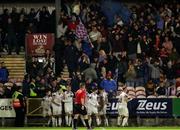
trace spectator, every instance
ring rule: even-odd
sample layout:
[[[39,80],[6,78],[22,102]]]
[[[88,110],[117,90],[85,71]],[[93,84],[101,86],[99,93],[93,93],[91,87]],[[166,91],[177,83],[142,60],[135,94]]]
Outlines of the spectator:
[[[6,83],[8,80],[9,73],[7,68],[4,66],[4,62],[1,62],[0,65],[0,83]]]
[[[28,74],[27,73],[24,77],[24,79],[22,85],[22,92],[25,98],[27,98],[29,95],[29,87],[30,79],[30,75]]]
[[[127,46],[127,50],[128,58],[131,60],[135,60],[137,56],[136,54],[137,52],[137,45],[135,41],[131,35],[129,35],[128,40]]]
[[[149,60],[148,65],[149,66],[151,70],[150,71],[150,78],[152,79],[153,83],[158,84],[159,84],[160,74],[159,62],[157,61],[151,61],[155,63],[151,64]]]
[[[8,53],[10,56],[14,47],[16,48],[16,53],[19,54],[19,45],[17,43],[17,36],[16,38],[17,31],[15,29],[15,25],[12,20],[11,18],[8,18],[7,30],[6,34],[7,32],[7,37],[8,49]]]
[[[7,83],[5,83],[4,86],[5,87],[4,94],[5,98],[12,98],[13,92],[14,94],[13,87],[13,83],[9,82]]]
[[[155,95],[155,84],[151,81],[153,80],[149,80],[147,84],[146,85],[146,96]]]
[[[4,84],[0,83],[0,98],[4,98],[4,90],[3,85]]]
[[[160,82],[159,86],[156,88],[156,92],[158,96],[165,95],[166,95],[166,89],[165,82],[163,80],[162,82]]]
[[[21,14],[18,22],[17,37],[18,40],[17,41],[19,45],[19,48],[18,49],[21,47],[25,48],[25,41],[26,27],[27,25],[24,14]],[[19,49],[18,52],[20,51]]]
[[[108,73],[107,71],[106,78],[101,81],[100,86],[101,88],[105,89],[106,92],[111,93],[116,91],[117,89],[117,85],[115,81],[115,80],[112,79],[112,73],[109,71]]]
[[[165,40],[163,44],[163,46],[169,55],[170,54],[172,53],[173,46],[172,42],[169,38],[169,36],[168,38],[166,35]]]
[[[126,86],[135,87],[135,83],[136,75],[137,75],[133,64],[129,64],[129,67],[127,71],[124,76],[126,79]]]
[[[73,72],[76,72],[77,70],[77,66],[78,52],[77,48],[73,45],[72,46],[72,41],[69,39],[68,39],[65,41],[67,45],[64,52],[65,54],[65,60],[68,67],[68,70],[70,74],[70,77],[72,77]]]
[[[91,64],[89,67],[82,72],[85,78],[86,81],[88,79],[93,80],[91,81],[97,80],[98,76],[97,78],[97,74],[95,70],[95,64]]]
[[[39,13],[39,21],[40,19],[39,24],[39,32],[42,33],[46,33],[50,32],[50,28],[47,28],[47,26],[50,26],[50,22],[49,24],[50,18],[50,14],[47,7],[45,6],[43,6],[41,11]]]

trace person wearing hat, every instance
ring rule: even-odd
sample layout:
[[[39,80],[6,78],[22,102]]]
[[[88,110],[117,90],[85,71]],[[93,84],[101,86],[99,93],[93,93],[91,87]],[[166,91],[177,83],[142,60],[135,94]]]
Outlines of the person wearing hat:
[[[14,84],[16,85],[16,90],[13,95],[12,98],[13,107],[15,111],[16,115],[15,120],[15,126],[18,127],[22,127],[24,126],[25,114],[26,110],[25,112],[25,101],[24,97],[22,93],[22,85],[23,84],[19,83]]]

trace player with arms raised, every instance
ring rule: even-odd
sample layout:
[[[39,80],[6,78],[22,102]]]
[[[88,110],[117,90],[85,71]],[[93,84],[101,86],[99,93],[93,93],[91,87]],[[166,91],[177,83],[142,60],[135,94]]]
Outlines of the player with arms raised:
[[[122,91],[118,97],[117,95],[119,103],[118,110],[118,118],[117,125],[120,126],[120,125],[124,127],[124,126],[128,126],[129,111],[127,106],[128,100],[129,102],[128,95],[124,92],[126,91]]]

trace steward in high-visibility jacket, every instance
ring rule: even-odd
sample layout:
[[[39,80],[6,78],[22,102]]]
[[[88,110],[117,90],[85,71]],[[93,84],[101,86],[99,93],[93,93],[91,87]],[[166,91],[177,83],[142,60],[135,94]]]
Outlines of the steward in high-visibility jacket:
[[[29,95],[29,97],[34,98],[32,97],[37,97],[37,88],[35,82],[35,80],[33,78],[29,86],[30,90]]]
[[[13,99],[13,106],[14,108],[18,108],[22,107],[21,102],[20,104],[20,99],[17,98],[23,95],[21,92],[15,91],[12,97]]]
[[[15,122],[15,126],[18,127],[22,127],[24,126],[25,114],[26,111],[25,110],[26,106],[25,108],[25,104],[24,95],[23,97],[21,86],[18,86],[16,87],[17,89],[14,93],[12,97],[12,104],[16,114]]]

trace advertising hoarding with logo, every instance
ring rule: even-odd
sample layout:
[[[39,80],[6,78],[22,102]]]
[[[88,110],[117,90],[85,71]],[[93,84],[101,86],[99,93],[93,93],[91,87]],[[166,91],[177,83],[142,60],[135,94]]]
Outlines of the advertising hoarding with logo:
[[[54,34],[49,33],[45,34],[38,33],[36,34],[27,34],[26,37],[26,55],[29,56],[44,56],[46,51],[47,50],[51,51],[49,52],[52,53],[54,44]]]
[[[12,99],[1,99],[0,102],[0,117],[15,117],[15,112],[12,105]]]
[[[159,99],[158,98],[154,99],[149,99],[145,98],[143,99],[134,99],[128,102],[129,115],[132,117],[136,116],[147,117],[156,117],[154,116],[163,117],[171,117],[172,115],[172,109],[173,111],[172,104],[172,99],[165,98]],[[107,114],[113,116],[117,116],[118,112],[118,100],[116,99],[110,99],[107,108]]]

